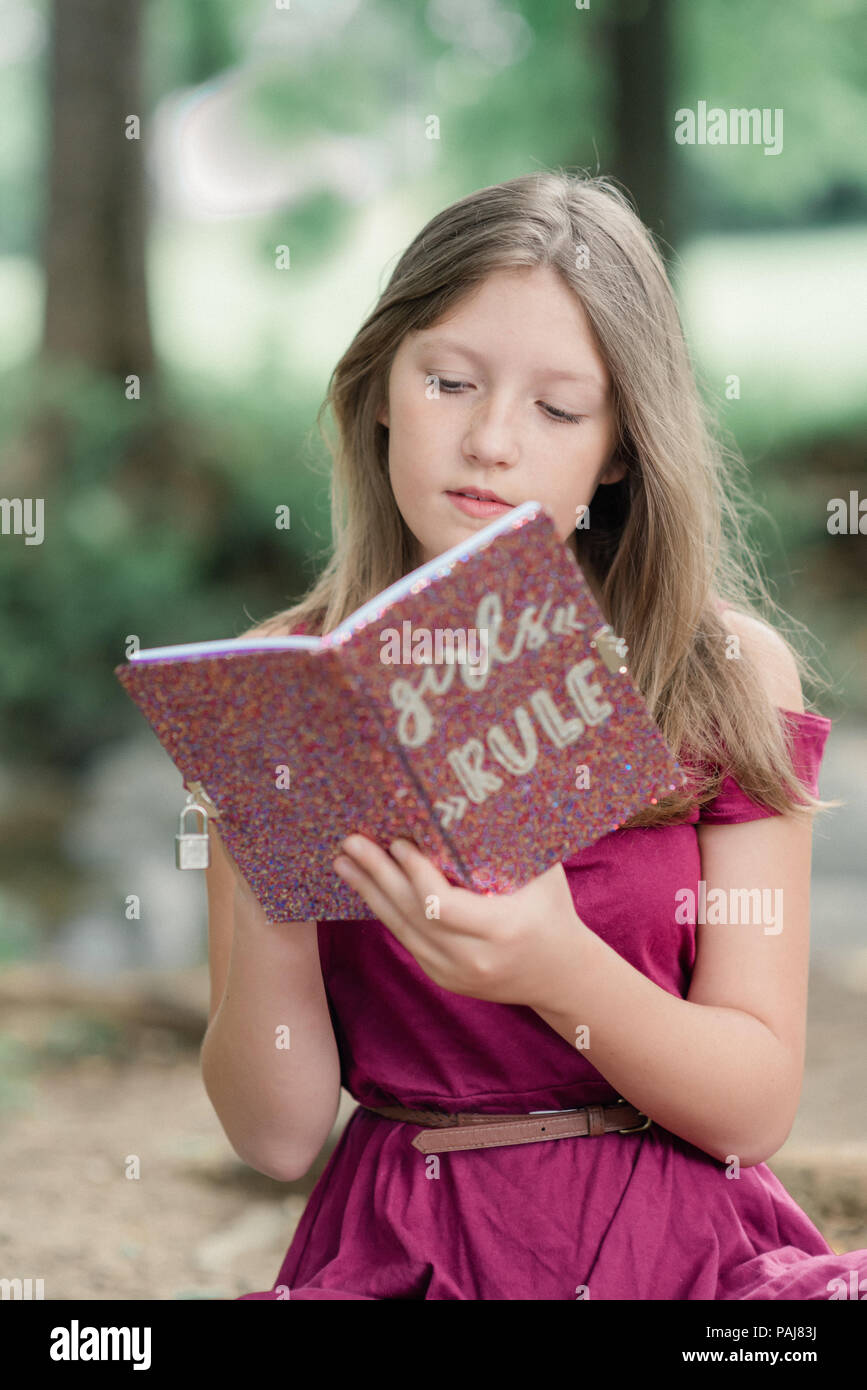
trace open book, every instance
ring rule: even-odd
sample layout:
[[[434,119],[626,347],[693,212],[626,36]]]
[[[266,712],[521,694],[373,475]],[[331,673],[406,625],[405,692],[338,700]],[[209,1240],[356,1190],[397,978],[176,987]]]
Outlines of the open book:
[[[221,837],[270,920],[373,919],[367,904],[332,868],[342,838],[363,832],[385,849],[395,837],[411,838],[451,882],[477,892],[511,892],[619,826],[637,811],[686,781],[628,674],[625,645],[608,628],[579,566],[540,503],[527,501],[383,591],[327,635],[211,641],[141,650],[114,671],[190,785],[199,787],[215,811]]]

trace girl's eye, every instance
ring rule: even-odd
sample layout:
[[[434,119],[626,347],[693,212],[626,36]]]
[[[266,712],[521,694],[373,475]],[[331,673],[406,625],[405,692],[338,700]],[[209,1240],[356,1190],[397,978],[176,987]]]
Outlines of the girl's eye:
[[[548,405],[544,402],[540,402],[550,418],[556,422],[581,423],[583,416],[570,414]],[[443,378],[438,378],[440,388],[447,393],[456,393],[468,384],[460,381],[450,381]],[[429,374],[430,378],[436,374]]]
[[[544,409],[550,413],[553,419],[573,423],[580,423],[583,418],[582,416],[570,414],[559,410],[557,408],[544,405]]]

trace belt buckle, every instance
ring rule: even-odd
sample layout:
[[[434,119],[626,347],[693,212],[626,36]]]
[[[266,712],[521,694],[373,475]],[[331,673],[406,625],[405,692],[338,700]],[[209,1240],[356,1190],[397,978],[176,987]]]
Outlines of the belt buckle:
[[[626,1134],[638,1132],[648,1129],[652,1122],[650,1116],[646,1116],[643,1124],[633,1126],[628,1128],[618,1129],[617,1132]],[[623,1105],[628,1103],[624,1098],[620,1097],[615,1104]],[[639,1114],[644,1114],[644,1112],[639,1112]]]

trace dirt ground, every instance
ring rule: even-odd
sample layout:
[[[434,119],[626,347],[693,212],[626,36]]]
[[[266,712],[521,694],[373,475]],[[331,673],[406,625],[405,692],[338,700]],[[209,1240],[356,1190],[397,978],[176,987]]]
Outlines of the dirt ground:
[[[181,980],[189,1015],[178,1028],[151,1023],[108,1021],[91,1007],[86,1015],[5,985],[0,1040],[0,1277],[43,1278],[46,1300],[225,1299],[271,1287],[311,1189],[355,1103],[345,1092],[335,1128],[313,1171],[300,1183],[281,1184],[255,1172],[237,1158],[224,1136],[201,1082],[194,1022],[207,996],[206,971],[191,971]],[[867,1124],[864,1117],[864,1000],[821,980],[811,986],[811,1018],[802,1112],[792,1136],[770,1165],[837,1252],[867,1248]],[[861,1083],[847,1113],[825,1103],[835,1089],[844,1096],[852,1083]],[[857,1047],[856,1072],[845,1074]],[[137,1156],[140,1175],[127,1176]]]

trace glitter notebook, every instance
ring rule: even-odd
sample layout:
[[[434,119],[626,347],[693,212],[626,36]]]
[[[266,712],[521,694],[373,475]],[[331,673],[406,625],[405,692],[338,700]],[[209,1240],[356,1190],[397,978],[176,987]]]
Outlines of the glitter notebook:
[[[189,785],[198,784],[216,808],[220,836],[271,921],[376,919],[364,900],[331,866],[344,836],[360,831],[386,849],[395,837],[411,838],[452,883],[477,892],[509,893],[584,848],[687,781],[629,677],[625,644],[607,626],[577,561],[540,503],[527,501],[385,590],[325,637],[242,638],[141,650],[114,671]]]

